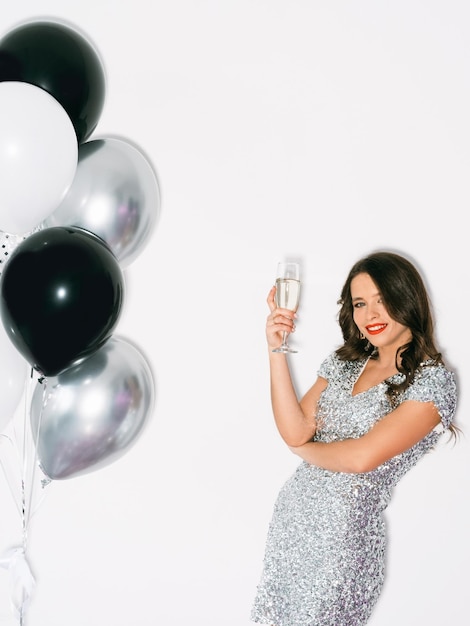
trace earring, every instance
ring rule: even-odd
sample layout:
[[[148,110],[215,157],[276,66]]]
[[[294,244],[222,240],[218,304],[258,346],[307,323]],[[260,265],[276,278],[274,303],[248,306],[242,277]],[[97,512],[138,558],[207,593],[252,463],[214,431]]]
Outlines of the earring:
[[[372,348],[372,347],[369,341],[367,340],[364,346],[364,350],[367,352],[369,352]],[[360,339],[363,340],[365,339],[365,336],[361,331],[360,335]]]

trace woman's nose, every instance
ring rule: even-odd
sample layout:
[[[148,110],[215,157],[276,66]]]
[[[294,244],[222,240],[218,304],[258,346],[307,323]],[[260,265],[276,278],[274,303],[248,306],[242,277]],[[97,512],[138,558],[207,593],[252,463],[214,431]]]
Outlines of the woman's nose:
[[[368,308],[367,315],[368,319],[372,320],[375,319],[378,315],[378,307],[377,309],[376,305],[372,305]]]

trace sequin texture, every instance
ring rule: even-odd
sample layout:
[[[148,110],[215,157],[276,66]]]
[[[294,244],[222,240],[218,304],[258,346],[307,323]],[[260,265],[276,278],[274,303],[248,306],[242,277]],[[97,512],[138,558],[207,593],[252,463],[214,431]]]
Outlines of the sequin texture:
[[[393,489],[401,478],[435,445],[454,417],[457,397],[454,375],[442,365],[427,362],[417,374],[412,384],[400,397],[398,401],[413,400],[435,403],[441,419],[440,425],[410,449],[398,455],[372,471],[360,474],[333,472],[302,462],[280,491],[269,527],[262,574],[251,614],[252,622],[277,626],[361,626],[366,624],[379,597],[384,582],[386,541],[383,512],[389,503]],[[352,389],[366,362],[343,362],[333,353],[321,365],[318,373],[329,381],[319,401],[316,441],[330,442],[363,435],[380,419],[392,410],[385,393],[388,385],[384,382],[354,396]],[[396,374],[392,380],[400,381],[402,374]]]

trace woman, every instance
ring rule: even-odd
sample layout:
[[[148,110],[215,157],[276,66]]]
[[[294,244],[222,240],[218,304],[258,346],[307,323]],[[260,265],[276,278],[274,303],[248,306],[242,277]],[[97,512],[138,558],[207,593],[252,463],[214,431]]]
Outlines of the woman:
[[[436,346],[429,300],[421,276],[409,261],[394,253],[376,252],[360,260],[352,268],[341,292],[339,321],[344,343],[321,364],[316,382],[299,402],[291,379],[286,354],[271,352],[281,343],[283,331],[293,332],[296,315],[288,310],[275,307],[275,286],[269,291],[266,333],[269,351],[273,415],[281,437],[302,462],[280,492],[269,529],[263,571],[251,617],[254,622],[276,626],[359,626],[366,624],[379,597],[384,582],[385,536],[383,512],[390,500],[392,489],[409,469],[434,446],[445,430],[455,434],[456,383]]]

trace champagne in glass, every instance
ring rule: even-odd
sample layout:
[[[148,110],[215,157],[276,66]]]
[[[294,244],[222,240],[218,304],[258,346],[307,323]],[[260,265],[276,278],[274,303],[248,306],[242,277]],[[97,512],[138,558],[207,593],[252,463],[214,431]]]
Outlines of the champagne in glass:
[[[276,303],[278,307],[288,309],[295,312],[299,304],[300,292],[300,264],[293,262],[282,262],[278,264],[276,279]],[[287,339],[288,333],[284,331],[282,345],[272,351],[274,352],[291,353],[298,352],[287,345]]]

